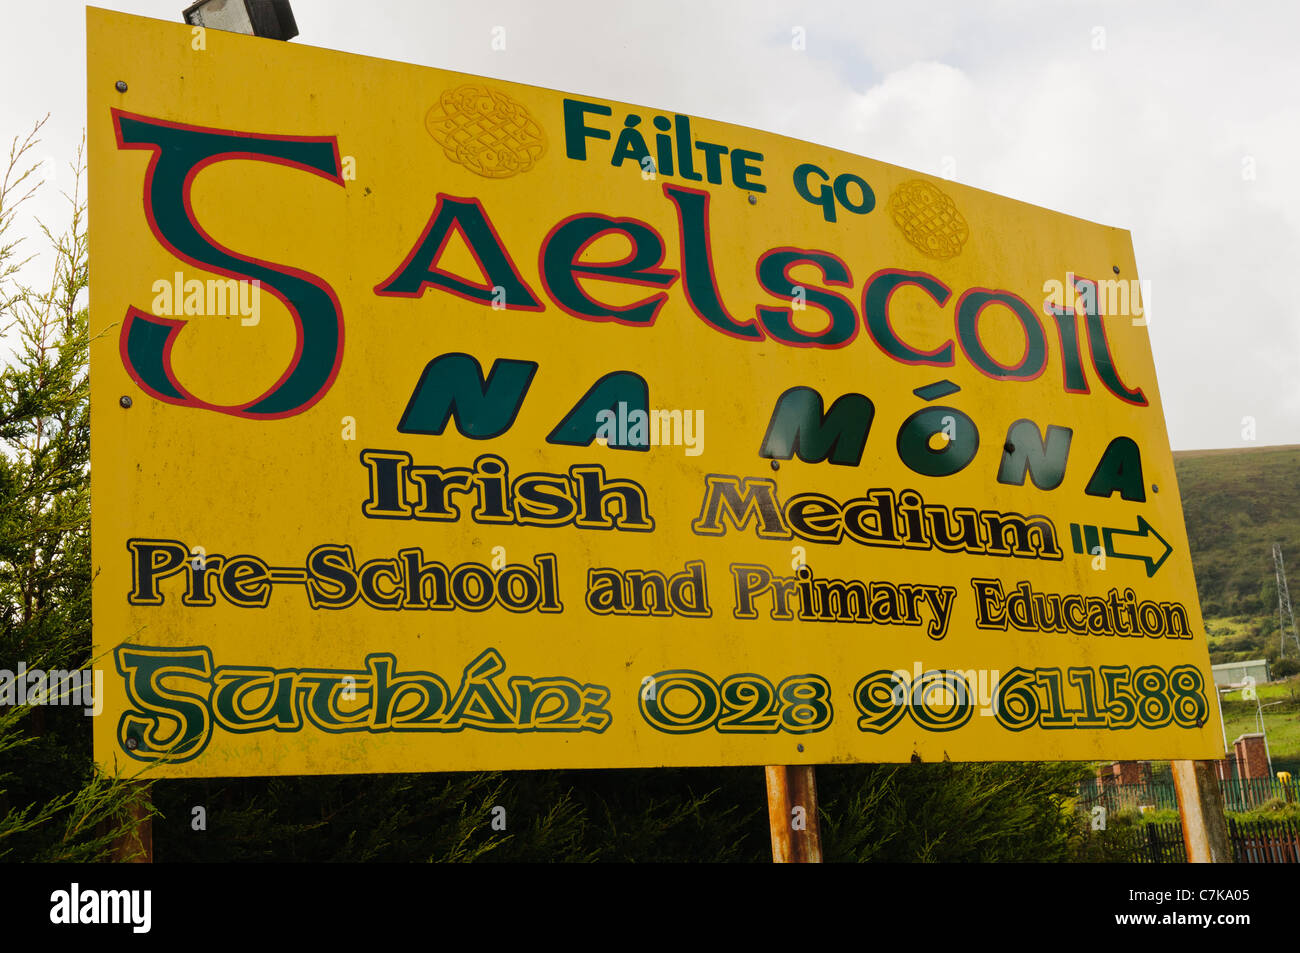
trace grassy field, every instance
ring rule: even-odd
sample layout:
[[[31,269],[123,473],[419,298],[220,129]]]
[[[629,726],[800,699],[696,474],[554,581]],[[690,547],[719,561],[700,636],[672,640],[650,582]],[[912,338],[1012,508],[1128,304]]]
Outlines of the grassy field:
[[[1174,452],[1174,460],[1212,664],[1266,657],[1275,667],[1279,656],[1277,600],[1272,546],[1281,543],[1293,605],[1300,611],[1300,445],[1259,448]],[[1300,777],[1300,675],[1255,687],[1259,701],[1243,699],[1240,689],[1221,697],[1227,745],[1239,736],[1259,730],[1260,708],[1274,771],[1288,770]],[[1145,821],[1177,820],[1177,812],[1167,811],[1144,816]],[[1156,772],[1167,777],[1167,762],[1151,765]]]
[[[1207,637],[1212,649],[1223,649],[1237,639],[1250,637],[1252,624],[1259,620],[1245,615],[1239,617],[1206,619]]]
[[[1277,678],[1286,677],[1294,673],[1285,666],[1277,670],[1280,646],[1276,613],[1257,616],[1239,616],[1227,618],[1205,617],[1206,634],[1212,664],[1242,661],[1267,658]],[[1295,648],[1291,646],[1288,651],[1288,656],[1294,664],[1297,660]]]
[[[1255,689],[1259,701],[1243,699],[1241,690],[1222,695],[1224,724],[1229,745],[1239,735],[1258,731],[1259,715],[1262,708],[1263,721],[1271,755],[1274,761],[1295,762],[1300,760],[1300,678],[1292,678],[1285,681],[1258,685]]]
[[[1242,616],[1275,622],[1277,603],[1272,555],[1273,543],[1280,543],[1287,566],[1294,567],[1290,586],[1295,603],[1300,585],[1300,445],[1247,449],[1175,452],[1174,460],[1203,614],[1217,622]]]

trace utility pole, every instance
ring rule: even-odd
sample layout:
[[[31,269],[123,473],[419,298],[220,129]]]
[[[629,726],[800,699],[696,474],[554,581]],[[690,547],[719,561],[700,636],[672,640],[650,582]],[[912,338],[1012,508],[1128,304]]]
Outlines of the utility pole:
[[[1279,604],[1279,616],[1280,658],[1286,658],[1288,639],[1295,649],[1297,657],[1300,658],[1300,634],[1298,634],[1287,586],[1280,544],[1274,544],[1273,549]]]

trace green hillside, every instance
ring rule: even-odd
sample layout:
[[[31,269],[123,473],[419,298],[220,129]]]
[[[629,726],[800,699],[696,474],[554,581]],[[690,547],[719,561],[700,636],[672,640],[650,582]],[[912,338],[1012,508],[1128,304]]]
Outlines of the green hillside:
[[[1243,449],[1175,452],[1174,456],[1200,601],[1210,638],[1212,659],[1215,663],[1245,658],[1277,656],[1277,601],[1272,554],[1273,543],[1281,543],[1294,605],[1300,592],[1300,445]]]

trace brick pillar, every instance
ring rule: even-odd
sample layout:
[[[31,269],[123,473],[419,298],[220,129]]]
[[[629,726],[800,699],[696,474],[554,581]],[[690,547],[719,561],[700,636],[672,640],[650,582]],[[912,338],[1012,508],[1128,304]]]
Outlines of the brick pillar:
[[[1142,783],[1142,763],[1134,761],[1122,761],[1116,763],[1114,767],[1118,778],[1117,783],[1124,785],[1133,785]]]
[[[1233,780],[1235,776],[1235,771],[1236,757],[1235,753],[1215,762],[1217,775],[1220,782]]]
[[[1241,778],[1269,778],[1268,757],[1263,733],[1246,733],[1233,740]]]

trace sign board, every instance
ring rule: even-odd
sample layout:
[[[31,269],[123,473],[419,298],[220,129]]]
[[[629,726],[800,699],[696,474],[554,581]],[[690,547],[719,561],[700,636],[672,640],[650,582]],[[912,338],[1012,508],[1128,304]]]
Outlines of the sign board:
[[[107,769],[177,776],[890,761],[1219,757],[1223,743],[1182,515],[1129,234],[869,159],[697,116],[89,9],[94,638],[107,678],[95,756]]]

